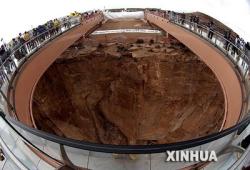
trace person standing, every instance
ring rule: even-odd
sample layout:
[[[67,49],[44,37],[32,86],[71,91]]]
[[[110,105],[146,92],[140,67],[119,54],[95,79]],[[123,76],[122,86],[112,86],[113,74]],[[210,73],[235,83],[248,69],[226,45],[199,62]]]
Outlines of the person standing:
[[[248,58],[250,58],[250,42],[247,42],[245,45],[245,53]]]
[[[225,38],[224,42],[225,40],[224,47],[228,52],[229,48],[229,43],[231,36],[231,30],[228,30],[224,32],[224,40]]]
[[[199,16],[195,16],[194,19],[195,26],[195,30],[199,33],[200,33],[199,20]]]
[[[237,49],[239,42],[239,35],[236,35],[235,39],[234,40],[234,44],[232,48],[233,51],[232,52],[233,55],[237,54],[238,56],[238,49]]]
[[[54,19],[53,23],[54,27],[56,33],[59,33],[60,29],[60,21],[58,19]]]
[[[201,29],[203,28],[200,26],[200,19],[198,15],[197,17],[197,22],[198,32],[201,33],[202,33]]]
[[[30,33],[26,31],[25,30],[23,37],[24,40],[26,44],[27,50],[30,51],[31,47],[31,43],[29,41],[31,37],[30,38]]]
[[[214,25],[213,21],[209,21],[211,22],[208,24],[208,38],[212,40],[214,34],[213,30],[214,32]]]
[[[182,19],[181,24],[184,25],[185,23],[185,17],[186,19],[185,13],[182,13],[182,18],[181,16]]]
[[[193,25],[194,20],[194,16],[191,15],[190,18],[190,23],[189,24],[191,30]]]
[[[25,44],[25,41],[22,34],[20,33],[18,38],[19,46],[18,48],[21,48],[19,50],[22,57],[24,57],[27,53],[27,51],[24,42]]]

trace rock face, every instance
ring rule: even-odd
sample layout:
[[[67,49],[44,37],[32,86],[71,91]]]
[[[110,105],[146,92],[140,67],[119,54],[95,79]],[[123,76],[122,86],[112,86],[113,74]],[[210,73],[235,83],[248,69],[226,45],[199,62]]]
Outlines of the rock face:
[[[195,138],[206,135],[219,130],[222,123],[224,112],[224,99],[221,87],[211,70],[190,51],[184,47],[180,48],[176,48],[171,46],[166,47],[159,43],[143,45],[126,43],[122,45],[117,44],[107,45],[108,44],[100,45],[93,50],[80,49],[75,57],[60,59],[50,67],[40,80],[35,90],[33,106],[33,113],[37,128],[66,137],[98,143],[113,144],[157,144],[176,142]]]

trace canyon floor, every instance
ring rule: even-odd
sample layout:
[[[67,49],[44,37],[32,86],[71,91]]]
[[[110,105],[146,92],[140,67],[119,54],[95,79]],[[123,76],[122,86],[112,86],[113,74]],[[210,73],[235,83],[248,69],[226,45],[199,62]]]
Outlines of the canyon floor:
[[[38,83],[34,93],[33,104],[33,115],[37,128],[51,133],[70,138],[102,144],[140,144],[145,145],[169,143],[196,138],[219,131],[222,124],[224,113],[224,97],[220,84],[213,73],[196,55],[183,45],[173,38],[160,34],[123,33],[125,34],[100,35],[96,36],[90,35],[87,39],[83,39],[72,46],[62,54],[61,58],[51,65]],[[129,24],[109,23],[102,27],[106,29],[112,28],[116,25],[126,25],[126,29],[139,24],[146,28],[153,27],[142,21],[130,21]]]

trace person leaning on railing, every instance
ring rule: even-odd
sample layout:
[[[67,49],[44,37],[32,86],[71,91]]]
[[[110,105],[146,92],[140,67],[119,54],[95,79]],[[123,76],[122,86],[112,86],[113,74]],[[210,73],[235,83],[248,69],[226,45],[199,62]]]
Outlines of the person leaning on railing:
[[[47,28],[49,31],[49,35],[50,37],[54,35],[55,34],[55,30],[53,29],[54,25],[53,21],[51,20],[46,23]]]
[[[47,39],[53,34],[57,34],[60,30],[61,25],[60,20],[56,19],[54,20],[48,21],[47,23],[43,25],[39,25],[37,28],[33,28],[33,29],[29,31],[25,31],[25,32],[22,36],[21,32],[18,37],[11,40],[11,42],[4,46],[1,43],[0,54],[0,63],[2,63],[7,59],[11,52],[13,53],[14,57],[18,59],[18,60],[25,56],[28,52],[29,51],[35,48],[46,39]],[[71,17],[67,17],[66,21],[70,21],[65,23],[67,23],[67,28],[71,27],[70,18]],[[77,17],[81,15],[81,14],[75,11],[73,15]],[[23,44],[27,42],[26,46]],[[47,33],[48,30],[52,30],[48,32]]]
[[[23,35],[23,38],[26,44],[28,50],[32,49],[31,48],[31,42],[29,42],[31,37],[29,32],[25,31]]]
[[[37,32],[38,37],[39,35],[38,40],[41,44],[46,38],[46,34],[44,33],[48,30],[47,29],[45,25],[39,25],[36,30]]]
[[[24,42],[23,42],[24,40],[22,39],[20,33],[19,36],[17,38],[13,38],[12,41],[11,47],[13,54],[14,52],[14,57],[19,60],[25,55],[25,50],[22,48],[20,48]]]
[[[65,17],[67,18],[63,18],[63,22],[64,28],[69,29],[71,26],[71,22],[70,21],[71,17],[69,16]]]
[[[39,39],[35,38],[38,34],[37,28],[33,28],[30,32],[31,38],[30,43],[31,49],[35,49],[38,45],[38,40]]]
[[[45,35],[45,39],[49,39],[51,37],[49,29],[50,29],[50,27],[47,21],[44,25],[46,30]]]
[[[60,30],[60,21],[58,19],[54,19],[53,24],[54,28],[57,34]]]

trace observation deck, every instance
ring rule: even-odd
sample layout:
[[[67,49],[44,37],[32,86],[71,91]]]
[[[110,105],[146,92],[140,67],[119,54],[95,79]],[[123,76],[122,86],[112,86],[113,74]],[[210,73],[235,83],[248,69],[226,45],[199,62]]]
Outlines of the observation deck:
[[[1,134],[0,143],[10,163],[5,166],[15,166],[20,169],[57,169],[64,168],[75,169],[79,168],[98,169],[110,169],[117,167],[116,169],[173,169],[203,167],[205,169],[212,169],[215,167],[225,166],[225,169],[235,169],[247,165],[246,159],[249,154],[250,147],[244,149],[239,146],[240,142],[249,134],[250,128],[249,124],[250,120],[248,102],[249,104],[249,60],[247,56],[231,42],[224,38],[219,32],[214,32],[214,39],[207,39],[208,29],[200,25],[199,29],[192,23],[173,16],[165,16],[158,12],[151,12],[145,9],[144,16],[146,21],[156,26],[181,42],[200,58],[213,72],[219,81],[223,91],[225,102],[225,110],[223,122],[219,132],[195,139],[175,143],[151,145],[146,146],[142,145],[112,145],[98,144],[61,137],[38,130],[35,125],[32,110],[32,104],[34,91],[38,82],[41,77],[54,61],[60,57],[62,53],[77,41],[85,38],[91,33],[101,26],[105,20],[104,15],[100,12],[88,18],[77,18],[73,21],[65,21],[71,23],[70,26],[61,25],[60,30],[52,35],[50,31],[45,32],[26,43],[11,53],[8,59],[0,66],[5,76],[5,81],[1,88],[2,100],[2,108],[3,112],[0,119],[0,130]],[[185,150],[215,150],[220,160],[215,163],[187,162],[165,163],[165,150]],[[227,41],[233,47],[238,49],[239,55],[231,55],[230,51],[224,49],[223,44]],[[17,50],[27,49],[27,55],[21,59],[17,59]],[[29,48],[29,42],[39,44],[34,48]]]

